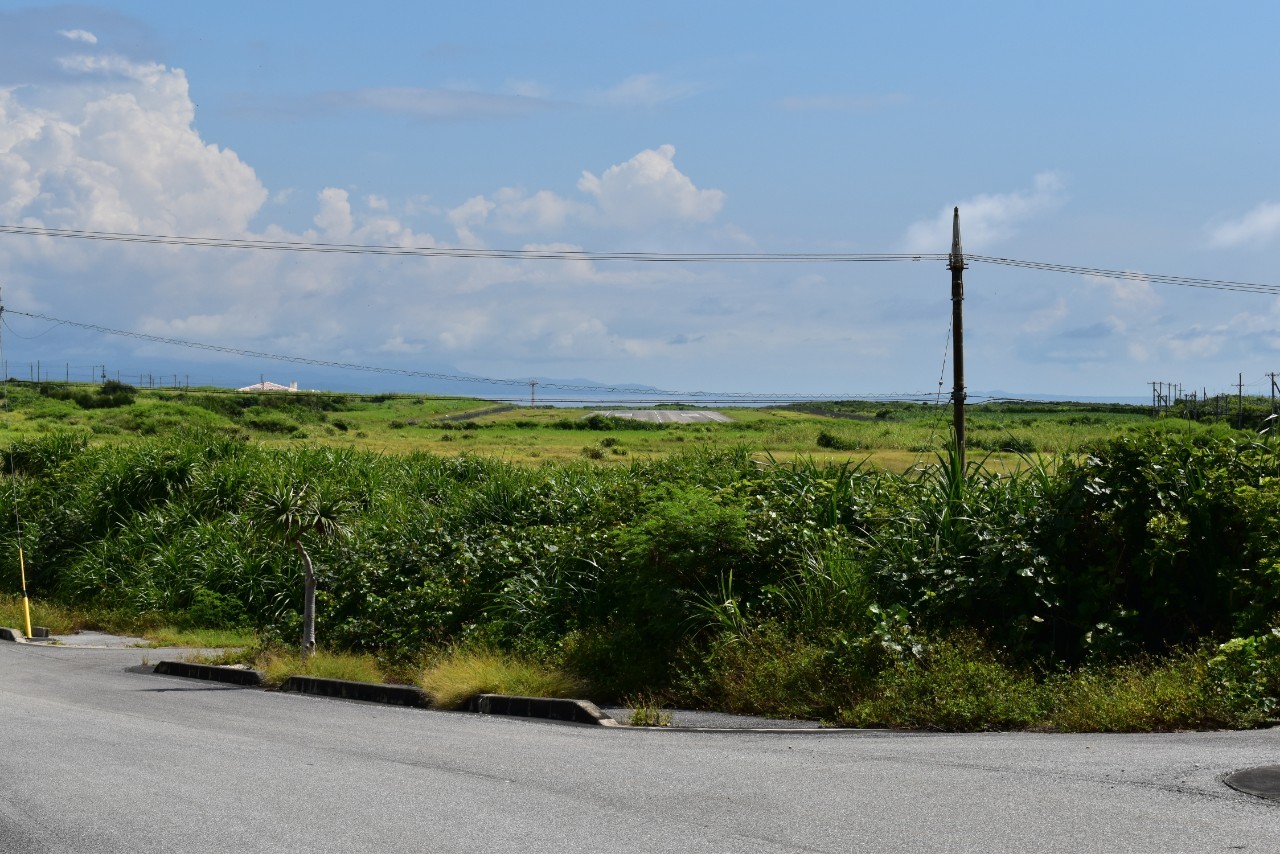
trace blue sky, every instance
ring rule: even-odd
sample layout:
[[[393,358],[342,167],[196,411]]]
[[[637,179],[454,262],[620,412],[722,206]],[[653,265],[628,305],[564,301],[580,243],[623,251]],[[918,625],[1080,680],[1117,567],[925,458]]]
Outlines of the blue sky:
[[[822,3],[470,4],[116,3],[57,5],[0,2],[0,225],[406,246],[671,252],[946,252],[950,207],[960,205],[967,252],[1091,267],[1280,284],[1280,164],[1277,159],[1280,7],[1272,3],[872,4]],[[0,235],[0,285],[7,308],[149,334],[332,361],[503,378],[578,378],[682,390],[843,394],[937,391],[950,318],[948,273],[940,263],[734,265],[386,258],[138,246]],[[970,389],[1072,396],[1147,396],[1153,379],[1221,392],[1237,381],[1266,394],[1267,372],[1280,370],[1280,301],[1271,297],[977,265],[966,273],[966,353]],[[96,363],[128,375],[181,373],[193,382],[289,381],[301,368],[85,332],[9,314],[3,353],[17,377],[31,360],[85,377]],[[449,383],[303,371],[303,384],[451,392]]]

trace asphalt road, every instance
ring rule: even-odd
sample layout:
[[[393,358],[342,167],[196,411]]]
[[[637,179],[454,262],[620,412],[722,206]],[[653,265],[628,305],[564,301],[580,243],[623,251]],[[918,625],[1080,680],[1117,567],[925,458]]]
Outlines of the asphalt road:
[[[376,706],[161,677],[127,670],[156,651],[58,648],[0,644],[0,852],[459,852],[1113,852],[1280,852],[1280,802],[1257,799],[1226,788],[1220,778],[1239,768],[1280,763],[1280,731],[1132,736],[1004,734],[950,736],[844,733],[706,733],[600,728]]]

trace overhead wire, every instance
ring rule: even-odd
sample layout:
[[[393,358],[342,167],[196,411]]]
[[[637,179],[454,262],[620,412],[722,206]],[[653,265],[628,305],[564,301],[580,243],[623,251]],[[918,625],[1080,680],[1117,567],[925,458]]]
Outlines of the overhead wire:
[[[470,259],[596,261],[753,263],[876,262],[945,260],[946,254],[914,253],[820,253],[774,252],[684,253],[629,251],[611,252],[565,249],[512,249],[469,247],[403,246],[187,236],[93,231],[18,225],[0,225],[0,234],[24,235],[115,242],[252,250]]]
[[[117,242],[250,250],[469,259],[587,261],[653,263],[825,263],[943,261],[951,257],[944,253],[819,253],[767,252],[710,253],[604,252],[564,249],[491,249],[472,247],[408,246],[208,237],[63,229],[24,225],[0,225],[0,234]],[[203,350],[320,367],[500,386],[524,386],[527,381],[382,367],[286,355],[126,331],[39,314],[9,310],[13,313],[108,334]],[[1140,272],[971,254],[966,254],[965,261],[1049,272],[1176,286],[1280,296],[1280,285]],[[543,388],[604,394],[631,394],[639,396],[734,400],[762,399],[783,400],[840,399],[838,395],[815,395],[693,392],[626,386],[595,386],[539,382]],[[929,396],[928,392],[902,395],[861,396],[865,399],[898,400]]]

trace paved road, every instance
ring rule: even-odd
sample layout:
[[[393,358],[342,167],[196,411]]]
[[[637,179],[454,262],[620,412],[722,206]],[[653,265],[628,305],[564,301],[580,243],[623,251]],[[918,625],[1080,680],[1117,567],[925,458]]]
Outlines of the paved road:
[[[597,728],[392,708],[242,689],[127,671],[152,651],[0,646],[0,852],[88,852],[615,852],[1157,852],[1280,851],[1280,802],[1258,800],[1225,788],[1219,778],[1237,768],[1280,763],[1280,731],[1146,736],[799,734],[703,733]]]

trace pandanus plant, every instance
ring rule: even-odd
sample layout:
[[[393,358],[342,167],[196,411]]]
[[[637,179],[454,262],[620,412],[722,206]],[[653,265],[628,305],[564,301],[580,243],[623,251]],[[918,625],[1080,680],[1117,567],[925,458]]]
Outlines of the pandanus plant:
[[[301,557],[304,573],[303,621],[301,651],[304,661],[314,653],[316,646],[316,577],[313,560],[304,542],[305,537],[332,540],[346,536],[349,531],[346,518],[353,509],[349,499],[333,490],[281,480],[271,483],[255,493],[252,504],[253,520],[272,538],[292,546]]]

